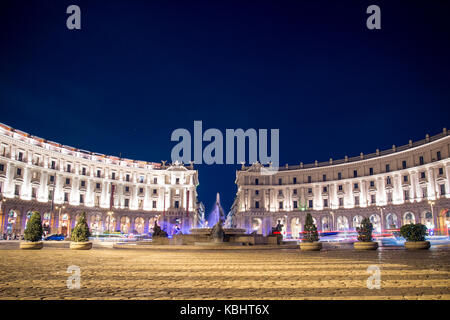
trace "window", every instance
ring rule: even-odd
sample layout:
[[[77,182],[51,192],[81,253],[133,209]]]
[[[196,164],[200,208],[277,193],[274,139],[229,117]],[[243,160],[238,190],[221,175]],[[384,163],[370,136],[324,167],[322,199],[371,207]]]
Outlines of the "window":
[[[293,192],[294,195],[297,195],[297,189],[294,189]]]
[[[327,177],[326,179],[326,174],[323,174],[323,181],[326,181]]]
[[[157,193],[157,189],[153,189],[153,194],[156,195]]]
[[[369,168],[369,175],[373,175],[373,168]]]
[[[360,202],[360,197],[359,196],[355,196],[355,206],[359,206]]]
[[[311,176],[308,176],[307,180],[309,184],[310,183],[312,182]]]
[[[353,172],[353,176],[356,177],[357,177],[357,170],[354,170]]]
[[[409,190],[404,190],[404,199],[405,201],[409,200]]]
[[[405,169],[407,168],[407,164],[406,161],[402,161],[402,168]]]
[[[259,208],[259,201],[255,201],[255,208]]]
[[[437,160],[441,160],[441,153],[439,150],[437,153]]]
[[[80,194],[80,203],[84,203],[84,195]]]
[[[387,185],[391,185],[391,178],[392,177],[388,176],[386,181]]]
[[[440,168],[438,169],[439,175],[443,175],[443,168]]]
[[[308,188],[308,194],[312,194],[312,188]]]
[[[71,184],[70,183],[70,178],[66,178],[65,183],[67,185]]]
[[[176,184],[179,184],[180,180],[179,178],[176,178]]]
[[[421,157],[420,155],[419,160],[420,165],[423,165],[424,163],[424,159],[422,155]]]
[[[283,191],[281,190],[279,190],[278,193],[278,195],[282,196],[283,195]]]
[[[52,200],[53,198],[53,190],[49,190],[48,199],[48,200]]]
[[[341,180],[342,179],[342,175],[341,172],[338,172],[338,180]]]
[[[441,184],[440,187],[440,195],[443,196],[446,194],[445,189],[445,184]]]
[[[126,181],[129,182],[130,180],[130,175],[128,174],[126,174]]]
[[[177,208],[179,208],[179,201],[175,201],[174,203],[174,207]]]
[[[358,189],[358,183],[354,183],[354,189]]]
[[[56,168],[56,164],[55,161],[51,161],[51,169],[55,169]]]
[[[96,189],[100,189],[100,183],[96,183]]]
[[[82,169],[82,175],[86,175],[86,169],[84,166]]]
[[[154,201],[152,203],[152,208],[155,209],[156,209],[157,205],[157,203],[158,202]]]
[[[371,204],[375,204],[376,202],[376,195],[371,195]]]
[[[298,202],[297,201],[293,201],[293,208],[296,209],[298,208]]]
[[[323,205],[324,207],[328,207],[328,199],[324,199],[323,201]]]
[[[283,203],[281,200],[279,203],[279,209],[283,209]]]
[[[308,206],[309,208],[313,208],[313,200],[308,200]]]
[[[67,202],[69,201],[69,193],[64,193],[64,201]]]
[[[392,202],[392,192],[388,192],[387,195],[387,202],[390,203]]]
[[[112,172],[112,180],[115,180],[115,172]]]
[[[339,191],[343,191],[343,185],[338,185],[338,189]]]
[[[344,204],[343,203],[343,198],[342,197],[338,198],[339,200],[339,206],[341,206],[341,208]]]
[[[327,187],[323,187],[323,192],[326,193],[327,191]]]
[[[259,179],[255,179],[255,185],[258,185],[259,183]]]
[[[145,177],[141,176],[140,175],[139,180],[140,183],[144,183],[144,178]]]
[[[259,190],[255,190],[255,195],[259,195]]]
[[[282,178],[279,178],[278,180],[278,184],[281,185],[282,185]]]
[[[18,196],[19,196],[20,192],[20,188],[19,190],[20,186],[19,185],[15,185],[15,195]]]
[[[23,160],[23,154],[24,153],[20,152],[18,154],[18,160],[21,161]]]
[[[421,172],[420,175],[421,179],[425,179],[426,177],[426,176],[425,172]]]
[[[19,176],[20,178],[21,174],[21,168],[18,168],[16,172],[17,172],[17,176]]]
[[[129,199],[125,199],[125,207],[129,207]]]
[[[125,192],[129,192],[129,186],[126,186],[125,188]]]
[[[55,178],[55,176],[51,175],[50,178],[50,182],[54,182]]]
[[[70,174],[71,170],[71,166],[69,163],[67,166],[67,172],[69,172]]]
[[[141,195],[144,191],[144,189],[143,188],[139,188],[139,193],[141,193]]]
[[[157,178],[154,178],[153,183],[156,184],[157,184]]]
[[[81,183],[81,187],[85,187],[85,181],[82,180]]]
[[[2,171],[3,173],[4,169],[4,165],[2,164],[0,164],[0,171]]]
[[[100,179],[101,175],[101,170],[97,170],[97,177],[99,177]]]
[[[32,188],[32,198],[35,199],[36,197],[36,188]]]
[[[297,183],[297,179],[295,176],[293,179],[293,184],[296,184]]]
[[[427,191],[427,187],[423,187],[422,190],[422,194],[423,198],[427,198],[428,196]]]
[[[405,175],[404,174],[403,179],[404,182],[408,182],[408,177],[409,176]]]
[[[370,181],[370,187],[373,187],[371,188],[375,187],[375,185],[374,181]]]
[[[386,164],[386,172],[390,172],[390,165],[388,164]]]

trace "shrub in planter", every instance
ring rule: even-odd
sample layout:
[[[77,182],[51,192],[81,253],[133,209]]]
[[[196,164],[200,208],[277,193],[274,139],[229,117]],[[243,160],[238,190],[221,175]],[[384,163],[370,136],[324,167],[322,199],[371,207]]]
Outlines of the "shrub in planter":
[[[358,233],[358,242],[354,242],[354,248],[358,250],[376,250],[378,247],[378,243],[372,241],[373,224],[371,223],[369,218],[364,218],[361,222],[360,227],[357,227],[356,230]]]
[[[427,249],[431,246],[429,241],[425,241],[425,237],[427,233],[427,229],[425,225],[419,223],[417,224],[411,224],[403,225],[400,230],[400,235],[406,239],[405,246],[408,249]]]
[[[92,242],[89,242],[89,239],[90,233],[88,225],[86,221],[86,216],[84,211],[80,216],[76,224],[76,225],[71,234],[71,240],[70,247],[71,249],[82,250],[88,250],[92,248]]]
[[[24,240],[27,242],[20,242],[20,249],[42,249],[43,245],[42,241],[43,231],[41,217],[39,212],[35,211],[30,218],[27,224],[26,228],[24,232]]]
[[[306,216],[305,223],[305,227],[304,238],[300,245],[301,250],[312,251],[317,251],[321,250],[322,246],[322,245],[319,241],[319,237],[316,226],[314,225],[312,217],[310,213],[309,212]]]

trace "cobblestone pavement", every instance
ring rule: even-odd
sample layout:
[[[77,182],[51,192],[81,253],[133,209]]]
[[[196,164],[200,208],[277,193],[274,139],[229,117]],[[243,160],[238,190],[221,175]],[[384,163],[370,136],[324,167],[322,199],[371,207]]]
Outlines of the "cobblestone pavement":
[[[367,252],[358,252],[351,250],[333,250],[318,252],[302,252],[295,250],[223,251],[149,250],[94,249],[87,251],[75,251],[59,248],[46,248],[36,251],[0,250],[0,299],[446,299],[450,299],[450,249],[434,249],[423,251],[392,250],[384,249]],[[66,283],[69,275],[66,270],[71,264],[81,267],[81,288],[68,290]],[[381,271],[381,289],[367,289],[367,280],[370,275],[367,271],[369,265],[377,265]]]

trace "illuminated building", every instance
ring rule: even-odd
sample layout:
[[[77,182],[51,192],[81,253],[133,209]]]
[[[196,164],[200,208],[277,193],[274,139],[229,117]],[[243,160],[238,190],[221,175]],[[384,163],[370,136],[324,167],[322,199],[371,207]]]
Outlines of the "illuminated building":
[[[298,238],[298,234],[303,230],[306,213],[310,212],[319,231],[346,231],[355,230],[363,217],[369,217],[373,224],[375,233],[387,229],[396,229],[407,223],[422,223],[439,234],[447,234],[450,223],[450,187],[449,183],[450,169],[450,138],[446,129],[441,133],[431,137],[427,135],[425,139],[399,147],[394,146],[390,149],[356,157],[305,164],[281,167],[275,175],[265,175],[261,169],[262,165],[258,163],[248,166],[242,166],[241,170],[237,171],[236,182],[238,189],[234,205],[237,227],[262,234],[268,234],[280,219],[284,227],[283,234],[287,237]]]
[[[157,218],[160,224],[170,235],[175,224],[188,231],[196,218],[198,173],[193,167],[175,163],[170,165],[125,159],[86,151],[52,142],[0,124],[0,193],[2,198],[0,234],[23,234],[27,221],[33,210],[40,211],[44,229],[50,233],[61,233],[69,235],[80,213],[85,212],[92,233],[99,234],[108,231],[120,231],[124,233],[144,234],[149,232]]]

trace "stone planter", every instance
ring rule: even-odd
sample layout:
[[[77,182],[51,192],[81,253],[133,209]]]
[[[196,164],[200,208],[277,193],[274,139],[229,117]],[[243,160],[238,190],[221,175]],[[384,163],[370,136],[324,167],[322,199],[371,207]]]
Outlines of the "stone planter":
[[[430,242],[428,241],[406,241],[405,244],[404,243],[406,249],[411,250],[425,250],[430,248]]]
[[[322,248],[322,243],[320,242],[301,242],[300,245],[300,249],[303,251],[320,251]]]
[[[354,249],[359,250],[376,250],[378,247],[378,242],[365,242],[359,241],[353,243]]]
[[[74,241],[70,242],[70,249],[75,250],[90,250],[92,247],[92,242],[72,242]]]
[[[38,250],[43,248],[43,243],[42,241],[32,242],[24,241],[26,242],[20,242],[20,249],[29,250]]]

